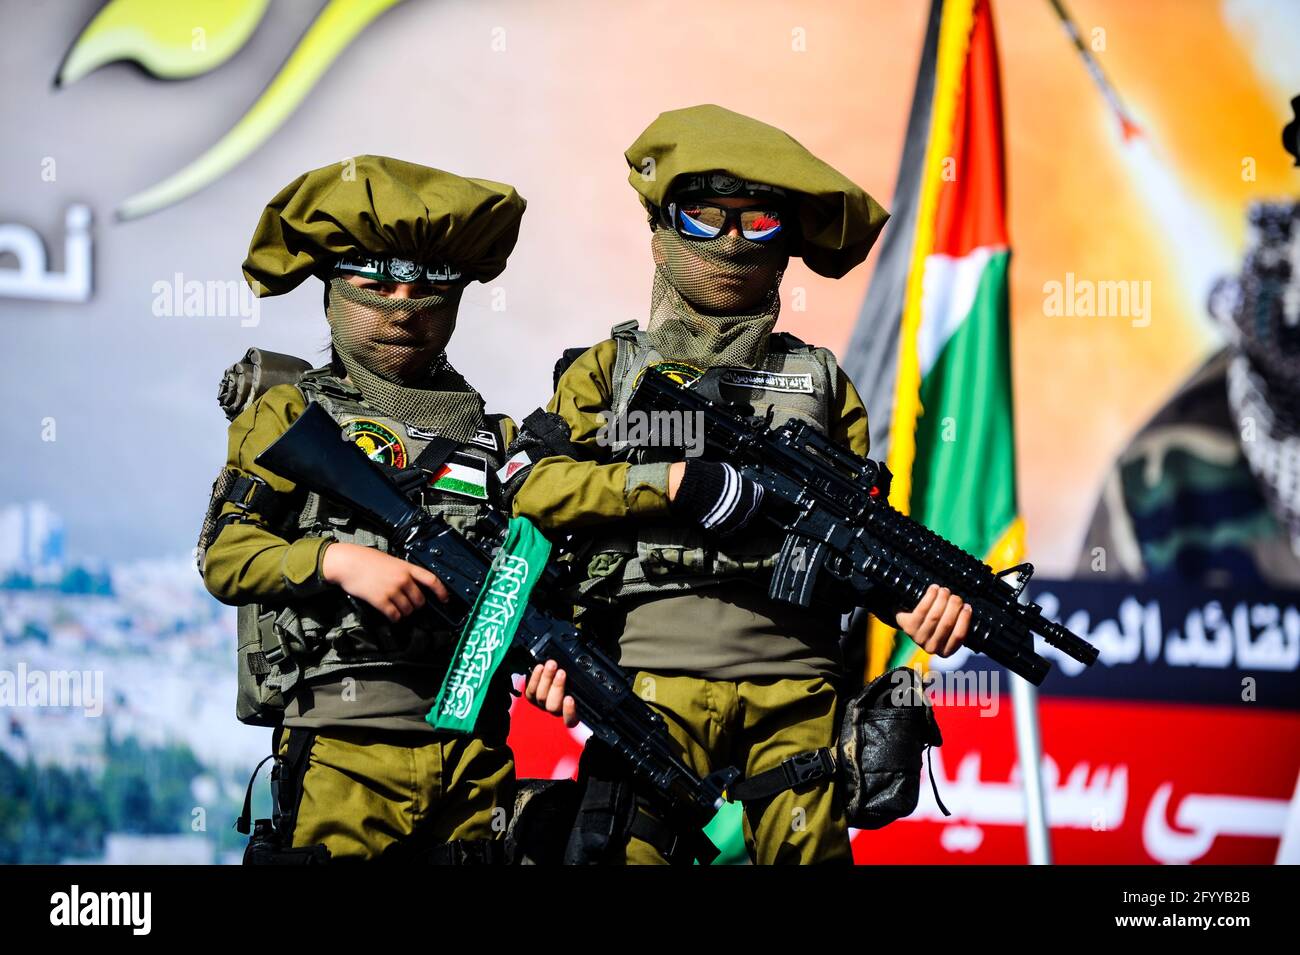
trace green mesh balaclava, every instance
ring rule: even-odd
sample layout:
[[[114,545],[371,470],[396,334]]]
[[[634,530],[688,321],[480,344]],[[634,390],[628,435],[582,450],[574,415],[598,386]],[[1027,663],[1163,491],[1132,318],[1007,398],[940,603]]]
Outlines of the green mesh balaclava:
[[[761,362],[780,309],[779,285],[790,256],[783,237],[763,244],[738,235],[723,234],[708,240],[687,239],[660,222],[653,230],[651,244],[655,266],[650,319],[647,330],[651,343],[662,356],[703,367],[728,366],[754,367]]]
[[[454,440],[467,441],[483,421],[483,400],[450,365],[444,352],[454,330],[462,287],[457,285],[428,297],[405,299],[385,297],[337,276],[330,280],[327,313],[333,346],[350,379],[370,404],[393,418],[433,430]]]

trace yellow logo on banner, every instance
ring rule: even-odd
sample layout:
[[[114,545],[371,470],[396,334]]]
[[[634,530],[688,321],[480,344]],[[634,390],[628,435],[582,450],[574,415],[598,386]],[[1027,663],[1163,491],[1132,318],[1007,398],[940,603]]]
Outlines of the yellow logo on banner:
[[[166,80],[200,76],[220,66],[245,45],[262,19],[270,0],[189,0],[185,4],[167,0],[109,0],[79,35],[56,76],[56,85],[70,85],[104,64],[124,60],[134,61],[152,75]],[[166,179],[126,199],[116,211],[120,219],[134,219],[181,201],[222,176],[262,145],[293,112],[332,63],[365,27],[400,0],[329,0],[272,81],[234,127],[195,160]]]

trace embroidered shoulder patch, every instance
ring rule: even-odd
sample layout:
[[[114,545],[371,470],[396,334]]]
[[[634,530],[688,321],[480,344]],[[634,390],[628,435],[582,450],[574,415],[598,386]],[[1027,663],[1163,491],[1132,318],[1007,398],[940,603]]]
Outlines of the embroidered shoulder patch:
[[[704,373],[703,369],[684,362],[672,361],[661,361],[648,366],[665,375],[676,384],[690,388]],[[639,384],[647,369],[643,368],[638,374],[633,384],[633,390]]]
[[[372,460],[398,468],[406,467],[408,463],[407,451],[399,436],[391,429],[380,422],[364,418],[356,418],[344,423],[343,430],[345,439],[354,442]]]

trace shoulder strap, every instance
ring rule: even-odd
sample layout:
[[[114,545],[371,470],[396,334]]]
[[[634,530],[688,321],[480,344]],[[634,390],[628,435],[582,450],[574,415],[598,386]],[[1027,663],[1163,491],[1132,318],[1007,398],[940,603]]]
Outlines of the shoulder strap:
[[[821,356],[827,369],[829,377],[828,386],[828,394],[835,391],[838,383],[838,363],[835,355],[830,349],[819,347],[815,347],[812,352]]]
[[[452,454],[460,447],[461,443],[443,436],[434,436],[428,440],[427,444],[414,459],[412,463],[414,468],[430,472],[437,472]]]
[[[611,392],[611,408],[619,409],[628,376],[632,369],[638,353],[650,347],[647,333],[641,330],[637,321],[628,321],[615,325],[611,330],[611,336],[616,344],[616,352],[614,364],[610,374]]]
[[[641,333],[639,327],[639,322],[636,320],[628,320],[614,325],[611,329],[611,338],[617,339],[626,338],[633,340],[639,340]]]

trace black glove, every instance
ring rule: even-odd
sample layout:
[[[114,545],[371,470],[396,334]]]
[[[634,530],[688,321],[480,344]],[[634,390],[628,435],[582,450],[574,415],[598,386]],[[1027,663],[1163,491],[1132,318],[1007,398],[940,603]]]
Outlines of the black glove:
[[[764,490],[762,486],[744,477],[731,465],[692,459],[687,462],[672,508],[675,513],[722,535],[733,534],[746,526],[760,510]]]

